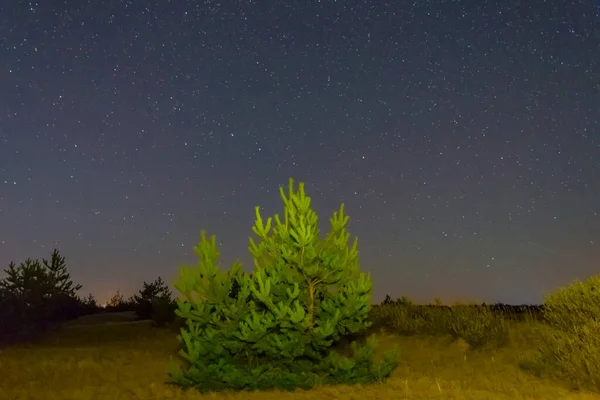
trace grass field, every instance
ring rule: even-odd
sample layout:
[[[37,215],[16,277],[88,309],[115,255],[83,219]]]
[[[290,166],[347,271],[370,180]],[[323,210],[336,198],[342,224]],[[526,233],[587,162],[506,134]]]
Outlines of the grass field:
[[[400,349],[400,365],[385,384],[361,387],[353,386],[318,387],[311,391],[201,394],[194,391],[183,392],[177,388],[164,383],[166,367],[170,360],[176,361],[177,341],[173,330],[156,328],[147,323],[127,323],[126,318],[116,321],[99,318],[79,323],[51,334],[40,343],[16,346],[0,350],[0,400],[17,400],[34,399],[45,400],[198,399],[280,400],[293,399],[423,399],[505,399],[509,400],[532,399],[546,400],[559,399],[600,399],[600,395],[590,393],[574,392],[559,383],[539,379],[519,369],[518,362],[520,357],[528,355],[535,324],[515,324],[511,329],[511,344],[504,349],[491,352],[470,352],[459,342],[452,343],[449,338],[432,338],[398,337],[382,332],[379,336],[381,350],[394,346]]]

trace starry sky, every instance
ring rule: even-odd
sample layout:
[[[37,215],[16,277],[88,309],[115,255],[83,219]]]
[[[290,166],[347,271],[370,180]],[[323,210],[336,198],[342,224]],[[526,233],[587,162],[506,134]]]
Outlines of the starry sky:
[[[251,270],[247,248],[257,204],[270,216],[283,210],[278,190],[291,177],[304,182],[326,231],[329,218],[343,201],[350,219],[350,233],[358,236],[361,265],[374,278],[374,301],[405,295],[419,302],[465,300],[537,303],[551,290],[600,271],[600,7],[596,1],[485,0],[361,1],[357,0],[99,1],[70,0],[46,2],[13,1],[0,3],[0,265],[49,256],[56,246],[65,257],[73,278],[103,302],[119,288],[126,296],[160,275],[172,282],[179,266],[197,262],[193,250],[202,229],[217,236],[225,269],[238,258]]]

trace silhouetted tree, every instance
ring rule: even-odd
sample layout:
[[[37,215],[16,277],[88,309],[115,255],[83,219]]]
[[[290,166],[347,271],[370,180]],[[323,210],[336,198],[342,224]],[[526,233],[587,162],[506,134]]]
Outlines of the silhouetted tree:
[[[152,283],[144,282],[141,290],[133,296],[131,301],[137,314],[140,319],[151,319],[153,316],[153,304],[159,305],[160,303],[162,313],[164,311],[164,307],[168,308],[171,303],[173,303],[171,290],[167,286],[160,276]],[[175,310],[173,306],[173,314]]]
[[[395,302],[391,297],[389,293],[386,293],[385,299],[383,300],[381,304],[384,305],[391,305],[395,304]]]
[[[132,306],[131,301],[126,301],[120,290],[117,290],[113,296],[109,300],[106,305],[105,310],[108,312],[117,312],[132,311]]]
[[[99,311],[99,307],[96,300],[94,296],[90,293],[87,297],[83,298],[81,301],[83,309],[85,314],[91,314],[96,312]]]
[[[82,286],[74,284],[67,270],[65,260],[55,248],[49,261],[43,259],[42,262],[28,258],[18,266],[12,261],[4,271],[6,275],[0,282],[0,320],[4,323],[0,327],[0,336],[11,337],[29,337],[33,333],[41,333],[53,323],[77,317],[82,313],[81,303],[76,293]]]

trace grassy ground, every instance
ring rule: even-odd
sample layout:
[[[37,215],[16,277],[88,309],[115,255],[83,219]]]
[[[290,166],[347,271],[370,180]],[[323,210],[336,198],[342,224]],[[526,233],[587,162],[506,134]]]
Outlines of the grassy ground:
[[[408,399],[430,400],[437,399],[505,399],[509,400],[536,399],[544,400],[561,399],[583,400],[600,399],[600,395],[568,391],[566,387],[554,382],[541,380],[521,371],[517,365],[519,358],[527,354],[528,337],[534,328],[532,324],[515,325],[512,330],[511,345],[504,349],[491,352],[469,352],[458,342],[452,343],[448,338],[415,338],[397,337],[381,332],[380,337],[381,350],[398,345],[401,363],[386,384],[361,387],[319,387],[311,391],[252,393],[222,393],[203,395],[193,391],[184,392],[164,382],[166,366],[170,359],[176,359],[177,341],[171,330],[155,328],[146,323],[112,323],[105,319],[102,324],[85,322],[54,333],[41,342],[33,345],[22,345],[0,350],[0,400],[23,400],[28,399],[53,400],[190,399],[288,400],[295,399]]]

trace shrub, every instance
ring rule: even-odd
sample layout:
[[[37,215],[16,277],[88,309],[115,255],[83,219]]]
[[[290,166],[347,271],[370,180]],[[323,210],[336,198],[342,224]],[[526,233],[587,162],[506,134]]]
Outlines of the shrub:
[[[371,318],[377,325],[388,329],[393,333],[406,336],[417,335],[425,335],[430,336],[451,334],[455,339],[462,338],[472,349],[493,348],[500,347],[508,343],[509,333],[508,326],[503,317],[488,306],[466,305],[459,305],[452,307],[444,306],[438,301],[436,305],[417,305],[404,297],[394,302],[388,296],[381,305],[374,308],[371,313]]]
[[[284,221],[277,216],[265,222],[256,206],[256,222],[253,230],[260,240],[257,244],[251,237],[249,249],[254,259],[255,269],[252,274],[245,273],[237,263],[227,272],[220,271],[217,265],[219,254],[214,236],[209,239],[202,233],[200,244],[195,249],[201,261],[196,268],[182,268],[176,287],[184,297],[178,300],[177,314],[187,322],[180,335],[181,355],[186,361],[186,367],[170,374],[171,381],[185,388],[194,387],[203,392],[225,389],[309,388],[318,383],[364,383],[382,380],[389,376],[397,364],[395,351],[388,353],[379,365],[373,363],[375,342],[371,336],[363,347],[353,343],[351,357],[345,357],[333,350],[333,346],[347,336],[364,332],[370,325],[368,318],[372,285],[370,277],[359,270],[356,239],[350,247],[343,206],[330,218],[331,232],[320,240],[316,214],[311,208],[302,183],[296,192],[290,179],[288,196],[279,188],[284,204]]]
[[[540,343],[537,360],[524,360],[521,366],[538,374],[548,375],[562,378],[571,382],[577,387],[600,391],[600,276],[594,276],[584,282],[578,281],[547,296],[544,311],[544,317],[548,327],[540,332]]]
[[[448,332],[447,326],[449,309],[445,307],[415,305],[411,303],[396,303],[394,304],[387,304],[378,306],[372,314],[372,319],[382,326],[396,334],[408,336],[415,335],[434,335],[446,333]]]
[[[494,312],[488,306],[454,306],[451,313],[448,314],[448,332],[456,339],[460,338],[469,344],[470,348],[475,350],[487,348],[496,348],[501,347],[507,344],[509,339],[509,334],[508,325],[502,316]]]
[[[589,323],[600,322],[600,275],[589,278],[586,282],[576,281],[570,285],[551,294],[546,298],[544,316],[548,324],[557,329],[565,331],[570,331],[576,327],[580,327]]]

